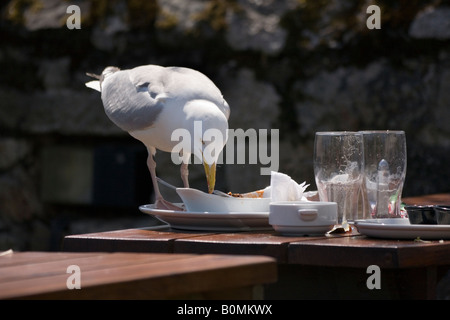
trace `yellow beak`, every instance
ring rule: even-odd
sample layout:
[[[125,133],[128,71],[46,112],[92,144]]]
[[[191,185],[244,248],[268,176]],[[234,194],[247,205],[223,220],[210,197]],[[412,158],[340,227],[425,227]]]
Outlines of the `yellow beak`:
[[[203,160],[207,182],[208,188],[208,192],[211,193],[214,191],[216,174],[216,163],[213,163],[211,166],[204,161]]]

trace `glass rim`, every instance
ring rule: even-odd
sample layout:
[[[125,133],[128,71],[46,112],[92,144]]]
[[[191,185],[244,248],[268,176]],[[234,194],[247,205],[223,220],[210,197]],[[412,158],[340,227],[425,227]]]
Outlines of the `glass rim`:
[[[372,133],[381,134],[405,134],[405,131],[401,130],[360,130],[362,131],[357,131],[363,134],[374,134]]]
[[[357,131],[320,131],[315,133],[317,135],[361,135],[361,132]]]

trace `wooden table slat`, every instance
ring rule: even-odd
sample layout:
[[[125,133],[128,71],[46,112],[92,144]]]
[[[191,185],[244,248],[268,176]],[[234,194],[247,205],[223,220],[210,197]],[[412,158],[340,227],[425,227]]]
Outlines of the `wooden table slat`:
[[[19,257],[10,260],[21,260],[13,265],[6,267],[1,267],[0,272],[0,284],[4,286],[4,283],[29,278],[46,277],[55,275],[66,274],[67,268],[72,265],[76,265],[83,269],[84,275],[88,271],[93,271],[101,269],[105,270],[105,263],[110,268],[117,268],[132,265],[139,266],[145,264],[161,262],[177,262],[181,259],[185,259],[191,255],[156,254],[151,256],[128,254],[116,254],[118,253],[109,254],[105,253],[101,254],[94,253],[88,254],[67,254],[55,253],[51,255],[47,254],[45,259],[34,260],[34,255],[28,258],[28,253],[14,253]]]
[[[81,289],[77,290],[68,290],[66,282],[70,275],[66,273],[67,266],[61,258],[53,253],[48,253],[48,263],[30,264],[30,259],[23,259],[28,253],[14,253],[8,259],[20,261],[15,268],[23,270],[20,279],[14,278],[16,272],[11,268],[0,268],[4,281],[0,282],[0,299],[21,298],[76,298],[87,299],[96,298],[133,299],[137,298],[160,299],[174,297],[187,294],[244,288],[276,281],[276,262],[271,258],[259,256],[232,256],[183,254],[179,255],[167,254],[93,253],[91,258],[87,260],[85,254],[72,253],[72,259],[66,260],[72,262],[79,258]],[[8,274],[12,276],[12,280],[5,280]],[[116,264],[121,257],[124,263]],[[42,272],[44,264],[46,271]]]
[[[417,196],[403,198],[402,201],[407,204],[412,205],[450,205],[450,193],[439,193],[441,194],[436,194]]]
[[[26,254],[22,254],[19,252],[14,252],[14,255],[10,254],[7,254],[0,256],[0,268],[24,264],[30,262],[37,263],[42,262],[46,262],[50,259],[47,252],[39,252],[31,251]],[[73,253],[62,252],[55,252],[55,254],[52,258],[52,260],[61,260],[70,259],[73,257]],[[82,254],[85,257],[90,257],[96,255],[90,252],[86,252]]]
[[[293,264],[312,265],[360,268],[375,264],[383,268],[398,268],[436,266],[450,264],[450,243],[435,241],[429,243],[410,240],[394,240],[378,239],[374,240],[366,237],[341,237],[343,238],[323,239],[312,242],[292,242],[289,246],[289,263]]]
[[[147,245],[147,240],[152,239],[152,248],[151,252],[157,252],[164,253],[173,251],[173,241],[178,239],[195,237],[199,236],[197,232],[183,231],[178,230],[176,234],[174,234],[166,231],[171,229],[166,226],[153,227],[138,229],[129,229],[86,234],[81,237],[78,235],[66,236],[64,240],[64,250],[74,252],[93,251],[116,252],[148,252]],[[202,234],[206,235],[215,234],[210,232],[203,232]]]

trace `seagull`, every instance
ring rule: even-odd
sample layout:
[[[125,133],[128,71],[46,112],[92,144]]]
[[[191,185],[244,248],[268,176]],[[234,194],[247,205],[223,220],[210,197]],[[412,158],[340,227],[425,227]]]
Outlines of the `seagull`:
[[[147,166],[150,172],[155,194],[155,207],[159,209],[177,210],[181,208],[164,199],[159,189],[156,173],[156,163],[154,159],[157,150],[178,153],[181,161],[180,171],[183,184],[185,188],[189,188],[188,173],[188,166],[192,154],[202,162],[204,166],[209,194],[214,191],[216,172],[216,165],[220,154],[226,143],[230,108],[219,89],[207,76],[200,72],[189,68],[181,67],[166,67],[155,65],[146,65],[124,70],[111,66],[106,67],[100,75],[89,73],[87,75],[96,79],[85,84],[89,88],[99,91],[106,115],[116,125],[144,144],[148,150]],[[174,138],[172,133],[176,132],[189,133],[182,141],[183,148],[180,148],[181,143]],[[209,134],[205,134],[209,131],[215,133],[214,138]]]

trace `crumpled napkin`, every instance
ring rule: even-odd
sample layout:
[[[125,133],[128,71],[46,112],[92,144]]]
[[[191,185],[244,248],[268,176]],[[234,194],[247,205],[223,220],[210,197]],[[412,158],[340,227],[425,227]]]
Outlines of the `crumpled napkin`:
[[[270,186],[264,189],[263,197],[271,197],[272,202],[279,201],[308,201],[306,197],[304,196],[304,192],[309,185],[306,184],[306,182],[299,184],[295,181],[289,176],[283,173],[272,171],[271,174],[271,179]]]

